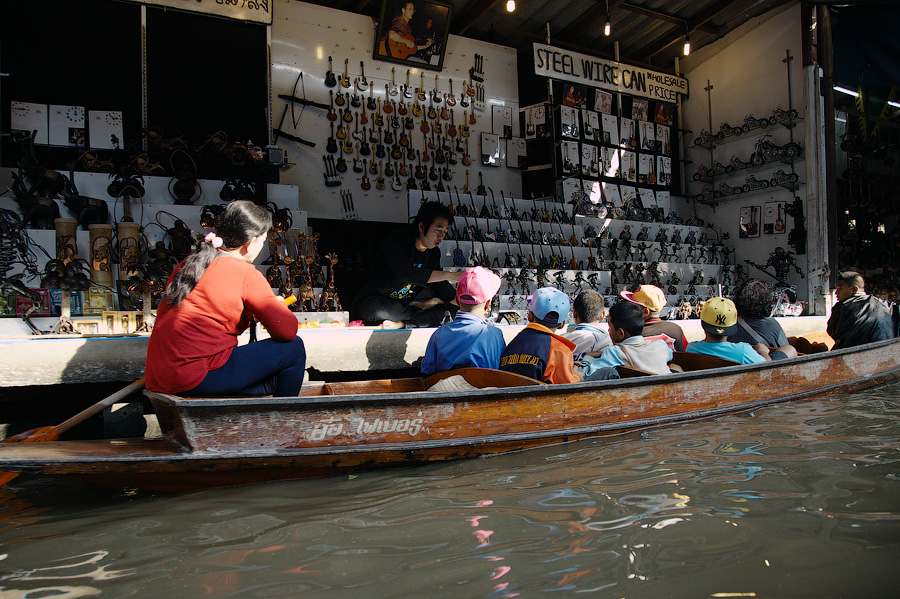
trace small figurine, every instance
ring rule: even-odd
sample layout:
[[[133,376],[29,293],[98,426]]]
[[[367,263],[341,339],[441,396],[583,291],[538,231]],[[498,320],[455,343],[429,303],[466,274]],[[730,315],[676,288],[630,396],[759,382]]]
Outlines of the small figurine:
[[[648,226],[642,226],[635,238],[638,241],[644,241],[648,240],[649,230]]]
[[[341,303],[339,298],[334,279],[335,275],[335,267],[338,261],[338,254],[334,252],[325,255],[325,257],[330,261],[328,281],[320,296],[319,307],[319,311],[326,312],[333,311],[338,312],[342,311]]]
[[[668,237],[666,229],[662,226],[655,237],[655,241],[660,243],[664,243],[668,241]],[[679,240],[680,238],[680,232],[678,232]]]

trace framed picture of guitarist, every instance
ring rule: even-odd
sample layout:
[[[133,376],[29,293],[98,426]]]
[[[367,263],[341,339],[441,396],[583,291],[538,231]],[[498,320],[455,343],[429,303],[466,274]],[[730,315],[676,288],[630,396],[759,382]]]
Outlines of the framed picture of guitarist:
[[[424,69],[441,70],[443,64],[452,11],[452,5],[436,0],[382,0],[382,4],[375,37],[374,59],[403,64]]]

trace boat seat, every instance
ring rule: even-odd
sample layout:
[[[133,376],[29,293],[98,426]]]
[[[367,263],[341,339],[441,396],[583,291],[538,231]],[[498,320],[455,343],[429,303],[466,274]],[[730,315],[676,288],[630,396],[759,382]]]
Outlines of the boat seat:
[[[656,373],[636,368],[623,365],[615,366],[620,378],[628,378],[648,376],[655,376]]]
[[[739,365],[742,363],[731,360],[709,355],[677,351],[673,353],[673,359],[669,362],[679,366],[686,372]]]
[[[487,388],[499,388],[540,385],[547,384],[528,377],[510,372],[494,369],[470,367],[466,368],[459,368],[431,375],[425,378],[426,387],[429,388],[439,381],[454,375],[460,375],[472,386],[480,389]]]
[[[397,393],[420,392],[427,388],[421,377],[402,379],[390,379],[325,383],[323,386],[321,395],[365,395],[387,393]]]

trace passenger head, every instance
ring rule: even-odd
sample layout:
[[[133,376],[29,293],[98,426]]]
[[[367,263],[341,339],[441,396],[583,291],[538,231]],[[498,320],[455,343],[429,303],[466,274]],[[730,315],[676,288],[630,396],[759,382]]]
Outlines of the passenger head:
[[[255,259],[264,243],[264,237],[272,225],[271,215],[266,209],[250,201],[234,201],[227,205],[218,222],[215,235],[197,243],[193,251],[184,261],[180,270],[173,278],[166,290],[166,298],[170,307],[174,307],[180,304],[194,288],[202,275],[221,250],[233,250],[248,244],[247,261]]]
[[[736,291],[734,297],[734,303],[738,313],[741,317],[748,318],[764,318],[771,315],[772,307],[771,301],[772,295],[767,285],[758,279],[747,279]]]
[[[448,207],[436,201],[422,203],[412,225],[417,241],[421,243],[428,249],[438,246],[453,223],[453,216]]]
[[[654,318],[658,317],[662,309],[666,304],[666,296],[660,288],[653,285],[640,285],[636,291],[632,292],[624,291],[620,293],[621,297],[640,306],[644,309],[645,318]]]
[[[737,311],[733,302],[729,299],[721,297],[715,297],[706,300],[701,311],[700,316],[702,328],[708,333],[715,336],[724,337],[730,336],[735,334],[738,328],[737,321]]]
[[[570,308],[570,301],[566,294],[554,287],[543,287],[527,298],[527,308],[529,312],[529,320],[553,330],[560,328],[566,321]]]
[[[581,292],[577,295],[573,303],[573,316],[576,323],[598,323],[605,317],[605,304],[604,297],[598,292],[592,289],[588,289]]]
[[[468,312],[484,312],[489,309],[489,305],[493,298],[499,290],[501,285],[500,277],[488,269],[478,266],[466,271],[458,281],[456,295],[461,310]]]
[[[619,301],[610,308],[608,317],[610,338],[616,343],[619,343],[625,339],[642,334],[644,326],[644,312],[641,306],[635,303],[628,301]]]
[[[857,293],[865,290],[865,285],[863,277],[857,272],[853,271],[843,271],[838,273],[837,282],[835,292],[839,301],[846,299]]]

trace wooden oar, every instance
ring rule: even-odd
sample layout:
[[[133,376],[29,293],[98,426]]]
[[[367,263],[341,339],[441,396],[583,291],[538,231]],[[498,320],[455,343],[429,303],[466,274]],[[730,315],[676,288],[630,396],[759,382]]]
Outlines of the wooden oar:
[[[18,434],[3,440],[2,443],[34,442],[48,442],[57,440],[62,433],[81,423],[92,416],[97,414],[120,400],[144,389],[146,380],[142,377],[133,383],[92,405],[58,425],[35,428]],[[0,487],[16,477],[19,473],[0,472]]]

